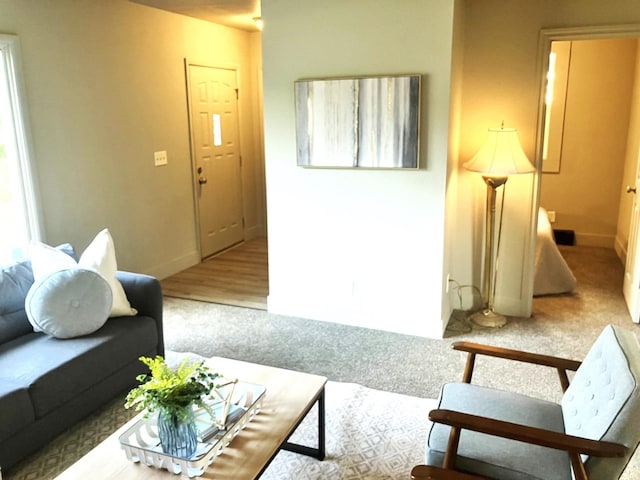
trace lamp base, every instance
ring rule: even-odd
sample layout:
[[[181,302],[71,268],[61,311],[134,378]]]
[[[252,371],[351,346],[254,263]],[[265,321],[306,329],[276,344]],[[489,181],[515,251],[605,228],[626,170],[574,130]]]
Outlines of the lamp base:
[[[507,322],[507,318],[501,314],[497,313],[490,309],[483,309],[483,310],[476,312],[470,316],[471,321],[478,326],[495,328],[504,326]]]

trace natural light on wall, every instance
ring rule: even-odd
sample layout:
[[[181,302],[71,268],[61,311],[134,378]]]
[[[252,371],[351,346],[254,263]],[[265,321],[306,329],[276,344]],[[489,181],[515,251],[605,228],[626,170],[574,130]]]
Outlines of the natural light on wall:
[[[551,115],[551,109],[553,101],[554,85],[556,74],[556,52],[551,52],[549,56],[549,67],[547,75],[547,85],[545,97],[546,112],[545,115],[545,125],[550,125]],[[543,149],[543,161],[548,158],[549,134],[549,128],[545,128],[544,132]]]
[[[559,173],[561,164],[564,129],[564,120],[566,103],[571,53],[571,42],[565,41],[553,41],[549,58],[549,68],[547,74],[547,86],[545,94],[545,113],[542,164],[542,173]]]
[[[2,226],[2,235],[0,235],[0,265],[24,256],[30,239],[40,239],[40,231],[36,205],[36,197],[30,164],[25,111],[22,107],[17,37],[9,35],[0,35],[0,222]]]

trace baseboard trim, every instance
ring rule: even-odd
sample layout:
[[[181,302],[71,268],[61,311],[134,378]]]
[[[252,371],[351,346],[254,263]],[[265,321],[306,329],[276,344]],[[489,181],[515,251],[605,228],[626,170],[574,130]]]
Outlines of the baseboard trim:
[[[442,339],[445,328],[444,320],[429,321],[425,319],[436,317],[425,310],[425,305],[410,305],[405,302],[386,302],[377,303],[375,308],[347,298],[335,298],[330,302],[316,296],[311,295],[305,297],[304,292],[282,295],[270,291],[267,300],[267,312],[274,314],[327,322],[423,337],[437,339]]]
[[[614,246],[615,251],[622,264],[622,265],[626,265],[627,252],[627,248],[626,247],[621,240],[620,236],[616,236]]]
[[[254,225],[256,226],[246,227],[244,231],[245,241],[247,241],[255,238],[266,237],[267,233],[266,228],[262,225]]]
[[[614,248],[615,243],[615,239],[614,235],[591,234],[585,233],[580,233],[576,232],[576,245],[583,246],[603,247],[608,248]]]
[[[155,266],[142,272],[157,278],[161,280],[201,262],[199,253],[196,249],[192,251],[179,257],[175,258],[170,261],[160,265]]]

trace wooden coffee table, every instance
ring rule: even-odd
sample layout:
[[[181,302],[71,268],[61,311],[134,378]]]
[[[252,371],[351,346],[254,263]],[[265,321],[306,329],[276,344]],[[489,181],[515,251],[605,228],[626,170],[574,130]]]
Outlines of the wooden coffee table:
[[[208,363],[213,370],[231,378],[236,377],[243,381],[264,385],[266,389],[266,395],[261,411],[233,440],[214,461],[202,476],[195,478],[222,480],[226,479],[233,480],[258,478],[281,449],[312,456],[322,461],[325,454],[325,423],[324,390],[327,379],[321,376],[222,358],[214,357]],[[135,480],[178,478],[170,472],[127,460],[125,453],[120,447],[119,436],[140,418],[140,414],[115,432],[57,478],[62,480],[93,479],[137,479]],[[318,406],[318,447],[311,447],[289,443],[288,439],[316,402]]]

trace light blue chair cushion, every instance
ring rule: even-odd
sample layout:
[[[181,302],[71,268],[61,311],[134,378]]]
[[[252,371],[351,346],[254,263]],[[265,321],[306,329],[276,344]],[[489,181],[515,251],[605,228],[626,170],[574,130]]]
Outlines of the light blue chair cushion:
[[[500,480],[571,480],[572,476],[569,457],[565,452],[466,430],[461,433],[456,466],[462,470]],[[441,392],[438,408],[452,410],[560,432],[564,432],[561,406],[554,403],[517,394],[464,383],[451,383],[445,385]],[[426,464],[431,465],[442,466],[451,427],[440,424],[433,424],[428,438],[426,452]]]
[[[622,444],[628,448],[628,454],[623,458],[584,457],[583,460],[590,479],[614,479],[619,477],[640,441],[640,393],[638,388],[640,371],[640,346],[634,333],[622,328],[610,325],[605,328],[588,353],[574,377],[561,402],[566,433],[596,440],[604,440]]]

